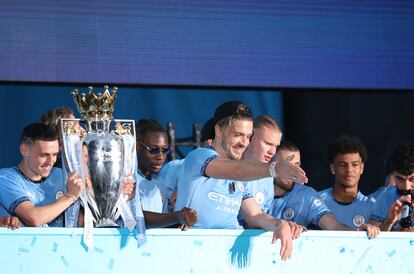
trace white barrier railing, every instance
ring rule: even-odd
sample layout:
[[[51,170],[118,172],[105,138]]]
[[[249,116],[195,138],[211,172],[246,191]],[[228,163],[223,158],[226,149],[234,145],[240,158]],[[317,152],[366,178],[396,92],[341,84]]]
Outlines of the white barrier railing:
[[[182,231],[175,229],[147,229],[147,243],[138,250],[135,237],[125,229],[94,229],[94,250],[88,251],[81,245],[82,229],[56,228],[21,228],[14,231],[0,227],[0,274],[25,273],[51,273],[55,274],[72,273],[92,274],[99,273],[181,273],[232,273],[238,271],[244,273],[368,273],[414,273],[414,233],[391,232],[381,233],[378,238],[369,240],[364,232],[314,231],[304,232],[300,238],[294,241],[294,253],[290,261],[282,261],[279,256],[280,243],[271,245],[272,233],[259,230],[195,230]]]

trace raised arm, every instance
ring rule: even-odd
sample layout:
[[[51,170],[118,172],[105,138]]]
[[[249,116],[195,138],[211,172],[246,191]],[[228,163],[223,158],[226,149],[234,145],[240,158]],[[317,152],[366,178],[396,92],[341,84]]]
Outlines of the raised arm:
[[[370,220],[369,223],[375,225],[379,226],[380,230],[383,231],[391,231],[393,226],[400,218],[403,205],[403,203],[412,203],[412,201],[410,197],[406,195],[404,195],[395,200],[388,209],[388,213],[387,216],[383,222],[378,221],[374,220]]]
[[[301,183],[307,183],[307,178],[305,172],[298,166],[286,160],[283,160],[279,162],[267,163],[262,163],[255,161],[243,159],[237,161],[219,158],[215,158],[208,163],[205,172],[207,176],[220,179],[230,179],[242,181],[256,180],[257,179],[268,177],[275,175],[283,179],[289,180]]]
[[[78,199],[80,195],[84,188],[84,184],[81,178],[79,178],[75,172],[68,178],[67,185],[67,194],[61,197],[54,202],[48,205],[40,206],[34,206],[32,202],[28,201],[23,202],[15,208],[14,212],[26,225],[31,226],[40,226],[48,223],[53,220],[57,217]]]

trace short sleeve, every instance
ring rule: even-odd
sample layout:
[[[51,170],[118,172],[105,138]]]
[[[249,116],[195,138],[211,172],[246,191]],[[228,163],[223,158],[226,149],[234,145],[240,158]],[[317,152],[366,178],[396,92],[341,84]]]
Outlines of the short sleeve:
[[[191,177],[206,176],[205,171],[209,163],[214,159],[219,157],[219,156],[213,149],[205,148],[198,148],[198,149],[191,151],[187,156],[184,162],[184,175],[187,177]]]
[[[309,223],[311,223],[317,226],[319,225],[319,220],[326,214],[330,212],[326,205],[320,197],[318,193],[312,189],[310,189],[309,193],[306,195],[309,195],[310,199],[309,218]]]
[[[18,174],[13,172],[12,169],[4,169],[0,171],[0,202],[2,205],[10,214],[14,214],[15,208],[23,202],[27,201],[31,201],[30,197],[28,196],[21,183],[21,179],[22,180]]]

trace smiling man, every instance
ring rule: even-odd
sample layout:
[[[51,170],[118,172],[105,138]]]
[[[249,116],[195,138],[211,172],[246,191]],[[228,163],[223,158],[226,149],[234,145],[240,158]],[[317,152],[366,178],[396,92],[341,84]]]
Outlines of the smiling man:
[[[34,123],[25,127],[21,136],[20,151],[22,159],[18,166],[10,168],[5,168],[0,170],[0,216],[17,216],[27,226],[63,226],[63,218],[62,213],[78,199],[84,188],[82,180],[78,177],[76,173],[71,174],[67,180],[65,189],[65,181],[62,169],[53,167],[59,152],[59,146],[56,133],[53,129],[46,125],[38,123]]]
[[[193,208],[197,211],[198,221],[193,227],[197,228],[220,229],[231,229],[240,228],[237,217],[240,211],[248,226],[273,231],[273,242],[280,238],[281,242],[280,255],[282,259],[290,258],[292,251],[292,239],[297,237],[297,225],[280,220],[264,213],[257,204],[248,189],[246,181],[256,180],[262,178],[280,176],[285,179],[296,179],[301,182],[307,182],[306,174],[301,168],[287,161],[263,163],[242,158],[253,134],[253,121],[252,114],[248,106],[238,101],[228,101],[219,106],[215,111],[214,117],[210,119],[214,125],[214,137],[211,148],[199,148],[190,152],[184,160],[183,173],[184,180],[178,181],[178,189],[176,210],[185,206]]]

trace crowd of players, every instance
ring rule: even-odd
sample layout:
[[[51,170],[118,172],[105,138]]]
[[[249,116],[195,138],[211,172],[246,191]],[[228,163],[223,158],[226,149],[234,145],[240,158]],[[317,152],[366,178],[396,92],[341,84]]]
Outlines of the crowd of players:
[[[192,150],[184,159],[170,161],[166,163],[167,155],[171,152],[166,131],[156,120],[142,119],[136,122],[136,143],[138,164],[134,180],[124,181],[119,191],[128,196],[133,215],[138,215],[136,202],[140,200],[147,227],[166,227],[222,229],[256,228],[273,231],[273,242],[279,239],[281,243],[280,257],[288,260],[292,251],[292,240],[308,229],[366,231],[368,238],[375,238],[380,231],[410,230],[412,219],[407,214],[413,206],[411,195],[414,188],[414,144],[401,144],[388,158],[386,164],[387,179],[385,185],[367,197],[359,191],[358,184],[363,173],[367,152],[365,146],[357,137],[341,136],[331,143],[327,152],[330,171],[335,179],[332,187],[319,192],[306,185],[308,179],[301,167],[300,149],[294,144],[282,138],[282,130],[276,120],[268,115],[253,116],[248,106],[238,101],[228,101],[217,107],[212,118],[205,124],[202,131],[203,147]],[[76,173],[66,174],[60,155],[61,148],[59,118],[74,118],[73,113],[68,107],[47,111],[37,122],[24,127],[20,142],[21,162],[14,167],[0,169],[0,226],[15,228],[22,226],[82,226],[82,210],[76,211],[76,206],[81,208],[79,201],[82,191],[88,191],[93,196],[93,186],[88,176],[83,181]],[[76,212],[76,218],[68,218]]]

